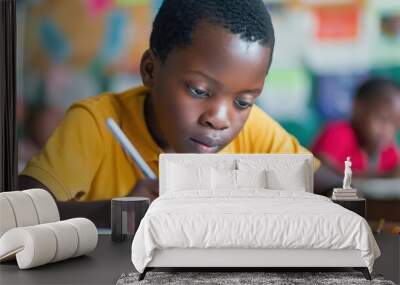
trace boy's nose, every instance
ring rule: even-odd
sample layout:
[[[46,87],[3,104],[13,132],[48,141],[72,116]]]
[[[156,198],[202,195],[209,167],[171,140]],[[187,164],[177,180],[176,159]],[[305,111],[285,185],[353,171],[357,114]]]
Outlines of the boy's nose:
[[[230,127],[230,123],[228,113],[228,106],[225,104],[221,104],[216,107],[218,108],[213,108],[209,110],[206,112],[204,112],[200,118],[200,125],[212,128],[216,130],[224,130],[229,128]]]

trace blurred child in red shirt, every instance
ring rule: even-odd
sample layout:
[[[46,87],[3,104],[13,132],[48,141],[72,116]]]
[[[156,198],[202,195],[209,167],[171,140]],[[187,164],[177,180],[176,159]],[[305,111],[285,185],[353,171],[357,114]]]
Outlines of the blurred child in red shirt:
[[[321,169],[321,172],[329,172],[342,176],[344,168],[344,162],[349,155],[352,160],[353,175],[361,177],[400,177],[400,151],[396,144],[396,134],[400,125],[400,88],[391,80],[378,78],[374,78],[366,81],[359,87],[355,96],[352,115],[350,121],[340,121],[329,123],[323,130],[317,138],[312,148],[313,153],[320,159],[325,169]],[[325,176],[325,179],[329,180],[329,178]]]

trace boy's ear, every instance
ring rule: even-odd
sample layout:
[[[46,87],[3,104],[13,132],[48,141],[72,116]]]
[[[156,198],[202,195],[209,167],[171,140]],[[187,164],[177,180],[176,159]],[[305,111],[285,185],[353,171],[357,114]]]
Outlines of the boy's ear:
[[[144,86],[151,88],[153,88],[155,75],[157,71],[157,64],[158,64],[156,55],[149,49],[144,52],[144,53],[141,59],[140,67],[140,71],[142,79]]]

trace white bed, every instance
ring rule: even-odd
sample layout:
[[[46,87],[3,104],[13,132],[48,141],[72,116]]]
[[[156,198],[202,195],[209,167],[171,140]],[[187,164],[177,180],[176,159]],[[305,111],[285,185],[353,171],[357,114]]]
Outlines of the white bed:
[[[153,202],[141,223],[132,243],[132,261],[135,267],[141,274],[140,279],[144,278],[146,271],[156,267],[294,267],[348,267],[361,268],[366,278],[370,278],[374,260],[381,254],[367,222],[360,216],[332,202],[328,198],[313,194],[313,159],[311,155],[206,154],[165,154],[160,156],[160,197]]]

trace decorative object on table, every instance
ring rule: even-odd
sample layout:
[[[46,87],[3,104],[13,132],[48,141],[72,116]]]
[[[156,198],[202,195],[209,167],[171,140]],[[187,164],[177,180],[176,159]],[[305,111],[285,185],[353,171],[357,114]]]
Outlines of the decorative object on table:
[[[0,193],[0,208],[1,212],[0,235],[0,262],[16,259],[20,269],[26,269],[83,255],[95,249],[98,239],[96,226],[89,220],[84,218],[77,218],[61,221],[57,206],[50,193],[42,189],[28,189],[30,190],[6,192]]]
[[[150,204],[150,199],[143,197],[123,197],[119,198],[113,198],[111,202],[111,217],[112,237],[112,241],[118,242],[123,241],[128,237],[133,237],[139,225],[141,220],[144,216]]]
[[[335,200],[352,200],[357,199],[357,189],[351,187],[352,177],[352,168],[351,170],[352,163],[350,157],[347,157],[347,158],[345,162],[345,168],[344,172],[343,187],[341,188],[334,188],[333,194],[332,195],[332,199]]]
[[[350,158],[351,157],[347,157],[347,158],[345,162],[345,169],[344,174],[345,174],[343,182],[343,189],[351,189],[351,185],[352,171],[351,167],[352,165]]]
[[[333,202],[340,205],[345,208],[359,215],[364,218],[366,218],[366,200],[362,198],[347,199],[343,199],[339,198],[341,199],[332,199]]]
[[[18,227],[8,230],[0,239],[0,261],[6,261],[16,259],[20,269],[27,269],[50,263],[51,263],[78,256],[83,255],[93,250],[97,244],[97,231],[95,226],[90,220],[82,218],[76,218],[67,220],[24,227]]]
[[[9,230],[16,227],[32,226],[45,223],[56,222],[60,220],[58,209],[56,204],[50,193],[42,189],[28,189],[30,190],[5,192],[0,193],[0,207],[2,220],[0,224],[0,237]]]
[[[324,284],[328,285],[339,284],[350,284],[354,285],[363,284],[390,285],[396,285],[392,281],[384,279],[382,275],[372,274],[373,282],[365,280],[360,272],[279,272],[279,268],[275,270],[278,272],[149,272],[147,278],[138,282],[138,277],[139,273],[125,273],[121,275],[116,284],[119,285],[132,285],[137,284],[141,285],[148,284],[168,285],[183,284],[192,284],[194,280],[199,284],[211,284],[215,285],[236,284],[246,285],[257,284],[285,284],[289,285],[306,284]]]

